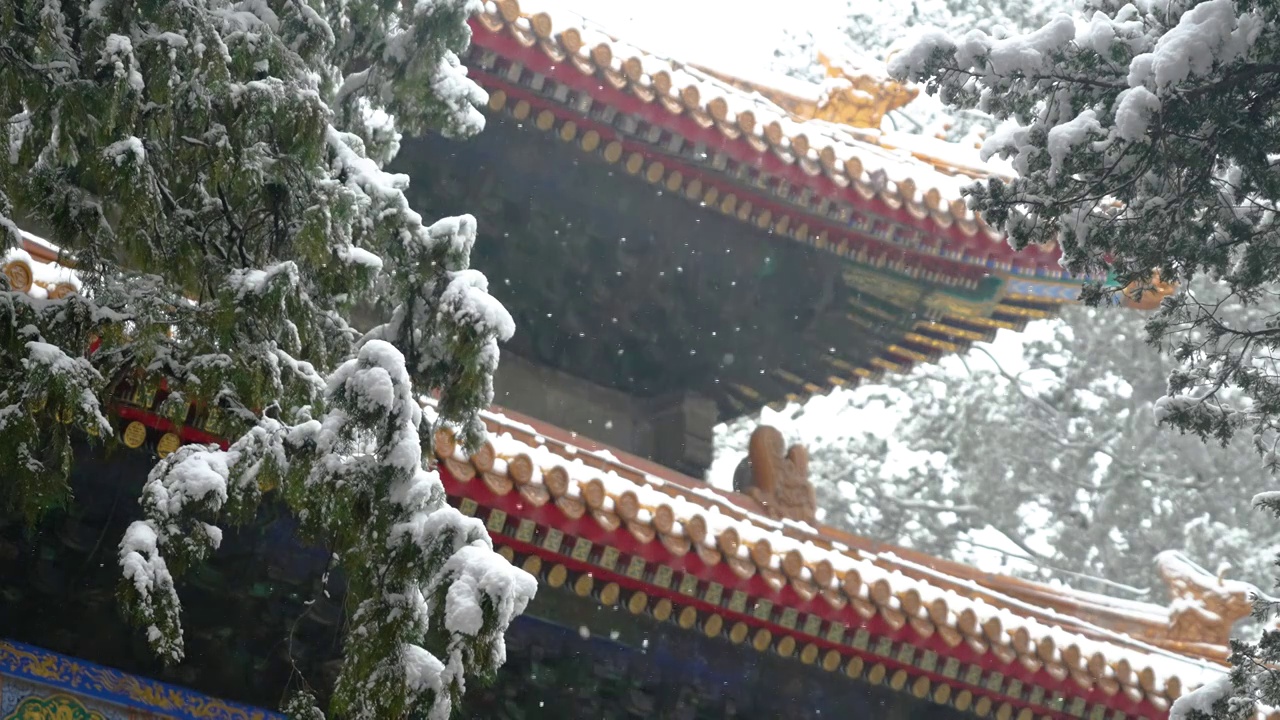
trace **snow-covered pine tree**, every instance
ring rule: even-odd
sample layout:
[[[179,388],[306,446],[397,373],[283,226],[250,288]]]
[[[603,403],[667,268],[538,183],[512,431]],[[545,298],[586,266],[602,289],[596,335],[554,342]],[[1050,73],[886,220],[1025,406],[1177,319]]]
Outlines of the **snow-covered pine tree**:
[[[1173,341],[1184,365],[1170,377],[1170,395],[1161,405],[1162,417],[1175,427],[1224,441],[1241,429],[1252,433],[1269,466],[1275,467],[1280,415],[1280,386],[1270,358],[1276,343],[1273,285],[1280,276],[1280,230],[1275,221],[1280,182],[1274,161],[1280,135],[1271,120],[1280,104],[1280,38],[1276,26],[1280,10],[1275,4],[1218,0],[1153,4],[1147,11],[1113,0],[1087,0],[1079,23],[1064,14],[1029,35],[1000,38],[976,30],[958,40],[938,31],[927,32],[890,58],[890,72],[898,78],[924,81],[950,105],[979,108],[1013,124],[985,143],[984,154],[1010,157],[1020,177],[1008,183],[996,178],[969,188],[970,204],[992,224],[1006,232],[1013,247],[1059,243],[1065,267],[1076,273],[1150,288],[1154,272],[1184,288],[1165,301],[1148,326],[1153,341]],[[1222,280],[1228,290],[1223,298],[1192,291],[1188,282],[1204,273]],[[1258,308],[1249,321],[1228,324],[1218,320],[1223,302]],[[1088,283],[1086,300],[1096,303],[1117,291],[1117,284]]]
[[[447,424],[472,448],[485,436],[477,413],[490,402],[499,342],[515,331],[510,317],[468,263],[478,225],[469,215],[426,224],[405,200],[406,178],[381,171],[397,151],[400,130],[466,136],[482,129],[484,92],[467,77],[457,55],[471,39],[465,18],[480,7],[476,0],[163,0],[17,0],[0,4],[0,131],[7,154],[0,162],[0,232],[10,248],[20,242],[19,224],[34,223],[57,241],[84,281],[83,292],[57,301],[0,291],[0,461],[6,469],[0,511],[32,520],[68,501],[69,435],[77,426],[110,441],[109,402],[123,383],[167,384],[175,413],[194,402],[219,412],[231,448],[183,447],[154,467],[141,498],[145,518],[133,524],[119,546],[125,605],[159,655],[173,662],[183,659],[181,608],[172,575],[218,548],[221,524],[250,520],[264,492],[279,492],[312,538],[326,543],[349,579],[345,657],[331,708],[350,718],[447,717],[470,677],[487,675],[503,662],[503,632],[535,592],[534,580],[495,554],[484,528],[447,506],[439,477],[423,460],[434,429]],[[389,322],[360,337],[347,320],[358,301],[393,307]],[[435,393],[437,409],[424,409],[422,397]],[[302,693],[290,711],[312,705]]]
[[[896,78],[923,81],[949,105],[978,108],[1015,124],[989,140],[983,152],[1010,157],[1020,176],[1008,184],[997,180],[971,188],[969,204],[1006,233],[1015,248],[1057,241],[1069,270],[1148,288],[1154,275],[1181,283],[1181,289],[1164,301],[1147,326],[1151,341],[1170,344],[1180,365],[1169,375],[1168,392],[1157,404],[1158,418],[1178,429],[1225,443],[1239,432],[1249,433],[1269,470],[1280,470],[1280,381],[1275,360],[1280,319],[1274,296],[1280,273],[1280,229],[1277,225],[1280,87],[1280,4],[1250,0],[1191,0],[1135,4],[1113,0],[1083,0],[1080,19],[1060,16],[1033,33],[1009,38],[976,31],[957,39],[938,31],[923,33],[890,58],[890,71]],[[1257,645],[1237,645],[1232,680],[1176,703],[1174,717],[1246,717],[1256,703],[1280,705],[1280,685],[1263,665],[1280,645],[1280,634],[1268,632]],[[1115,290],[1095,281],[1086,287],[1086,299],[1097,304]],[[1221,281],[1222,292],[1205,291],[1194,279],[1205,275]],[[1266,615],[1276,607],[1262,602],[1258,611]],[[1236,305],[1228,320],[1221,310]]]

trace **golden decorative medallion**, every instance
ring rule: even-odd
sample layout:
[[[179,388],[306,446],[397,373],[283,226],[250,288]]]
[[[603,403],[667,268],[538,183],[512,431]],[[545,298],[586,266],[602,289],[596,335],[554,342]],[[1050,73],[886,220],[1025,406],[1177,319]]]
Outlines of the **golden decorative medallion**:
[[[146,439],[147,433],[146,427],[140,422],[136,421],[132,421],[126,427],[123,436],[123,440],[126,446],[132,449],[136,449],[142,446]]]
[[[632,595],[628,602],[628,610],[633,614],[638,615],[646,610],[648,602],[648,598],[645,592],[639,591]]]
[[[20,292],[28,292],[32,286],[33,282],[33,277],[31,269],[27,263],[19,260],[15,260],[6,264],[3,268],[4,273],[8,279],[12,290]]]
[[[159,440],[157,444],[157,453],[162,459],[178,449],[181,445],[181,440],[175,433],[165,433]]]
[[[547,582],[551,587],[556,588],[563,586],[567,579],[567,568],[561,564],[557,564],[549,572],[547,578]]]
[[[601,603],[606,606],[612,606],[616,604],[619,598],[620,592],[620,588],[616,583],[610,582],[601,590],[599,597]]]

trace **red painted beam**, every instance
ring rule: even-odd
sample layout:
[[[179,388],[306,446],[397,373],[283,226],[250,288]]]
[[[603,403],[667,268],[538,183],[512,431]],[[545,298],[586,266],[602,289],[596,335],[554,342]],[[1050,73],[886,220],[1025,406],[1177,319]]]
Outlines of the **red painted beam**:
[[[991,271],[984,266],[961,262],[907,248],[864,234],[853,232],[846,226],[796,207],[778,201],[771,196],[734,183],[724,175],[682,162],[677,158],[664,155],[654,155],[647,144],[628,139],[608,125],[582,116],[567,108],[551,102],[523,88],[513,85],[482,71],[473,73],[478,82],[490,90],[500,89],[513,100],[524,100],[537,111],[548,110],[559,120],[573,120],[581,130],[594,130],[601,135],[602,143],[617,140],[627,153],[638,152],[651,159],[661,161],[667,168],[679,171],[684,177],[701,181],[704,186],[715,187],[723,196],[731,193],[761,209],[767,209],[776,216],[786,215],[798,218],[816,231],[827,230],[833,245],[848,244],[851,257],[864,248],[874,256],[886,252],[889,262],[901,260],[917,266],[956,277],[978,280]],[[878,206],[875,211],[885,217]],[[714,208],[709,208],[710,212],[720,212]]]
[[[869,203],[850,188],[841,188],[824,175],[810,176],[796,164],[786,162],[772,153],[756,151],[745,139],[731,140],[714,127],[704,127],[687,116],[672,114],[656,102],[649,103],[611,86],[593,75],[585,75],[570,62],[556,63],[536,46],[526,47],[508,34],[490,30],[474,18],[471,22],[474,44],[556,80],[577,91],[589,94],[623,112],[637,116],[652,124],[662,126],[692,141],[704,143],[709,150],[723,152],[737,161],[757,166],[794,184],[809,187],[826,196],[842,198],[856,207],[867,207]],[[1049,254],[1033,251],[1044,259],[1015,251],[1006,242],[993,240],[981,231],[971,238],[956,228],[942,228],[927,220],[918,220],[902,209],[896,210],[877,200],[873,208],[876,213],[934,236],[943,236],[949,249],[968,249],[974,255],[1011,263],[1023,269],[1056,268],[1059,251]]]
[[[224,449],[228,448],[229,444],[225,439],[196,428],[184,425],[180,426],[176,425],[168,419],[149,411],[126,405],[120,405],[115,408],[116,414],[123,420],[140,422],[145,426],[164,432],[175,432],[184,443],[215,444]]]

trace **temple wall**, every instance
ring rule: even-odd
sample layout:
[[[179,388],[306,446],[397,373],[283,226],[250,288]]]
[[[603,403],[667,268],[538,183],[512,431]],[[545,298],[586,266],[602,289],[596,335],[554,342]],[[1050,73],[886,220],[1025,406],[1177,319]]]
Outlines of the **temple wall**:
[[[532,416],[638,455],[646,455],[641,450],[652,446],[652,434],[634,398],[624,393],[580,379],[559,371],[532,363],[509,352],[503,352],[495,380],[495,404]]]
[[[660,398],[638,398],[529,361],[507,352],[502,355],[495,381],[495,404],[533,417],[701,479],[711,462],[713,430],[716,419],[716,407],[712,401],[688,393]]]

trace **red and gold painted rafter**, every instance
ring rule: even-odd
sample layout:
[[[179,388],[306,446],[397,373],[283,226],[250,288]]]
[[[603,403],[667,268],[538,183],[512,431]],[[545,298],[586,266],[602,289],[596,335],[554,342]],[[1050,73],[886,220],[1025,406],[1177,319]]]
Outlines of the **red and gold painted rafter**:
[[[949,245],[946,250],[936,249],[929,242],[917,241],[910,247],[895,244],[869,234],[875,228],[888,237],[905,222],[896,218],[877,219],[874,215],[858,214],[869,222],[868,231],[858,232],[826,216],[787,202],[768,190],[778,187],[771,176],[762,173],[739,181],[712,168],[699,167],[634,136],[629,137],[611,125],[583,114],[571,107],[482,70],[474,73],[476,79],[490,91],[490,110],[508,110],[517,121],[530,122],[539,130],[554,131],[564,142],[576,142],[580,150],[595,155],[607,163],[618,164],[629,174],[646,180],[656,186],[768,232],[788,237],[866,264],[895,268],[927,281],[971,289],[990,270],[985,264],[957,262],[963,253]],[[759,167],[743,162],[741,168]],[[916,231],[914,237],[929,237]]]
[[[959,264],[943,256],[882,242],[865,233],[856,233],[833,220],[791,206],[766,191],[765,187],[749,187],[719,173],[684,162],[680,157],[661,153],[639,139],[629,137],[603,122],[583,116],[571,108],[483,72],[477,72],[477,79],[490,90],[490,111],[508,111],[519,122],[531,122],[536,129],[554,133],[564,142],[576,142],[580,150],[595,156],[607,164],[617,164],[629,175],[644,179],[656,187],[761,229],[869,264],[885,267],[899,267],[926,280],[950,286],[972,288],[988,270],[984,266]]]
[[[852,234],[837,242],[825,229],[819,230],[795,219],[799,215],[774,201],[744,194],[742,188],[705,170],[682,165],[671,157],[651,159],[642,142],[628,140],[605,124],[576,116],[572,110],[557,106],[523,89],[510,87],[510,91],[496,88],[490,95],[489,110],[508,113],[520,123],[528,123],[541,132],[553,133],[563,142],[577,144],[581,150],[608,164],[620,165],[626,173],[704,207],[755,225],[761,230],[790,237],[862,263],[903,271],[904,254],[893,260],[889,252],[872,259],[866,248],[874,246]],[[797,390],[779,402],[794,401],[886,371],[901,372],[909,369],[913,363],[930,361],[942,348],[958,348],[957,343],[936,340],[917,343],[918,333],[908,333],[897,342],[885,342],[881,356],[870,361],[869,367],[848,370],[849,376],[807,380],[796,377],[791,383]],[[947,276],[942,272],[926,271],[923,280],[961,287],[972,287],[977,280]],[[978,321],[991,329],[1020,327],[1018,322],[982,318]],[[969,332],[950,323],[943,324],[949,336],[966,339]],[[755,395],[736,389],[745,399],[756,400]],[[994,311],[1003,312],[1005,305],[997,304]],[[851,250],[859,242],[862,249]],[[986,271],[977,269],[975,277]]]

